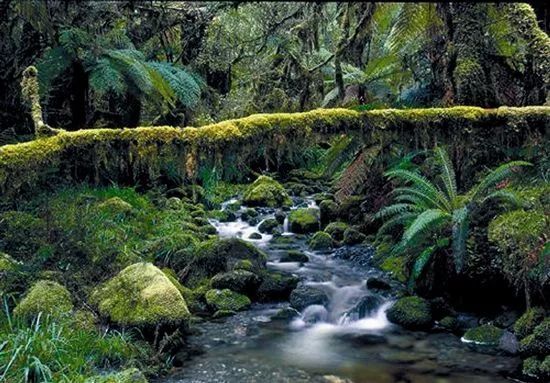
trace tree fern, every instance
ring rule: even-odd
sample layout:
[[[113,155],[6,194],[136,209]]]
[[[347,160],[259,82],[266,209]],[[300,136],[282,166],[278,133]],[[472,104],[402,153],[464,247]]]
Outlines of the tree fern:
[[[187,107],[194,107],[198,102],[200,98],[201,88],[195,76],[193,76],[188,72],[182,68],[178,68],[168,63],[154,62],[148,62],[147,65],[159,73],[168,84],[182,104]]]

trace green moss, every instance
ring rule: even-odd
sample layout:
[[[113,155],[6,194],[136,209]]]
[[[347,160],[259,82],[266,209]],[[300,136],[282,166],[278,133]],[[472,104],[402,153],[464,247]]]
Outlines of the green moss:
[[[540,379],[542,381],[547,381],[550,377],[550,355],[546,355],[545,357],[529,357],[523,361],[523,368],[522,370],[523,374],[531,377]]]
[[[0,251],[0,276],[2,272],[13,271],[19,266],[19,263],[12,258],[12,257],[7,254]]]
[[[411,296],[409,297],[405,297],[398,300],[387,310],[387,317],[392,322],[413,330],[430,328],[433,323],[431,309],[429,302],[422,298],[415,296]]]
[[[382,270],[388,272],[397,280],[403,283],[407,281],[406,265],[406,261],[405,257],[401,256],[391,256],[384,258],[380,266]]]
[[[319,228],[319,210],[312,208],[302,208],[291,211],[289,215],[289,224],[291,232],[303,234],[305,233],[316,232]]]
[[[243,197],[243,203],[250,206],[264,206],[273,207],[290,206],[292,202],[286,191],[280,183],[267,176],[259,176],[245,191]]]
[[[47,248],[47,226],[45,221],[29,213],[20,211],[7,211],[0,214],[0,244],[4,250],[17,260],[24,261],[30,260],[36,256],[42,250]]]
[[[72,322],[77,329],[91,331],[96,329],[96,317],[91,311],[82,309],[83,310],[77,310],[74,314],[72,318]]]
[[[90,302],[98,307],[100,314],[120,325],[130,325],[143,326],[172,323],[178,324],[189,318],[189,312],[185,302],[179,290],[161,270],[149,263],[138,263],[127,267],[116,276],[94,290],[90,298]]]
[[[521,340],[520,345],[520,350],[521,354],[525,356],[540,355],[545,355],[550,354],[550,318],[545,318],[540,324],[535,327],[532,334],[528,336]]]
[[[20,317],[31,318],[37,315],[41,312],[54,317],[63,317],[72,311],[73,305],[71,295],[65,287],[56,282],[44,280],[40,280],[33,285],[28,291],[23,299],[19,303],[14,310],[14,315]]]
[[[207,213],[208,217],[217,220],[221,222],[229,222],[235,220],[236,218],[235,214],[231,211],[227,210],[212,210],[214,211],[210,211]]]
[[[148,383],[148,381],[143,374],[143,373],[136,368],[130,368],[117,373],[113,373],[106,375],[93,377],[86,380],[85,383]]]
[[[283,262],[297,262],[304,263],[309,261],[309,260],[308,256],[300,251],[296,250],[289,250],[285,254],[281,256],[280,261]]]
[[[208,305],[213,307],[217,311],[221,310],[224,311],[238,311],[243,310],[249,307],[251,303],[250,299],[246,296],[232,291],[228,289],[219,290],[217,289],[213,289],[208,291],[205,295],[206,301]]]
[[[257,275],[249,271],[240,269],[242,270],[233,270],[215,275],[211,280],[211,286],[215,289],[223,290],[224,289],[228,289],[249,296],[253,296],[255,293],[257,288],[260,284],[261,280]]]
[[[332,248],[333,241],[331,236],[325,232],[323,232],[319,231],[314,234],[312,238],[308,241],[309,248],[312,250],[327,250],[331,248]]]
[[[345,230],[350,226],[346,223],[338,221],[332,222],[327,225],[324,230],[326,233],[330,234],[333,239],[339,241],[343,240]]]
[[[536,326],[542,322],[545,316],[545,310],[540,307],[532,307],[525,312],[514,324],[514,332],[518,339],[522,339],[531,334]]]
[[[494,346],[498,345],[499,341],[503,334],[504,330],[489,324],[484,325],[480,326],[474,328],[468,329],[462,338],[464,342],[477,344],[482,345],[487,345]]]
[[[119,197],[112,197],[98,204],[98,208],[109,211],[110,213],[119,214],[127,214],[132,212],[133,206]]]
[[[259,224],[258,229],[261,233],[267,233],[271,234],[274,230],[276,228],[279,226],[279,222],[275,219],[273,218],[269,218],[271,219],[266,219]]]
[[[362,243],[366,238],[366,236],[362,233],[355,229],[351,227],[347,229],[346,229],[343,236],[343,242],[347,245],[353,245]]]
[[[235,263],[234,268],[236,270],[245,270],[250,271],[254,269],[254,265],[253,265],[252,261],[251,261],[247,259],[242,259],[244,260],[240,260]]]

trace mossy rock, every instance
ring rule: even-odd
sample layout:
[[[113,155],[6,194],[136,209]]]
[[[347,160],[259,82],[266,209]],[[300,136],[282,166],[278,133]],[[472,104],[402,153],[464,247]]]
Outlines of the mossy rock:
[[[82,310],[77,310],[74,314],[72,318],[72,322],[77,329],[85,330],[90,331],[96,329],[96,323],[97,319],[93,312],[85,309],[80,309]]]
[[[355,223],[362,214],[361,208],[361,204],[365,201],[366,197],[364,196],[350,196],[341,202],[338,208],[338,217],[348,222]]]
[[[258,240],[262,239],[262,235],[260,233],[254,232],[250,234],[248,238],[254,240]]]
[[[218,290],[228,289],[246,295],[250,297],[255,295],[256,290],[261,283],[261,279],[255,274],[249,271],[243,270],[234,270],[228,272],[217,274],[211,280],[211,284],[214,289],[220,289]]]
[[[217,220],[221,222],[230,222],[236,220],[236,216],[234,212],[227,210],[212,210],[214,211],[210,211],[207,213],[210,218]]]
[[[265,271],[261,273],[262,282],[258,288],[257,295],[258,300],[265,302],[276,301],[281,301],[288,300],[292,291],[295,289],[299,281],[298,278],[285,273],[273,271]]]
[[[248,208],[241,212],[241,219],[245,221],[258,217],[259,213],[253,208]]]
[[[62,317],[70,313],[73,308],[72,297],[68,290],[63,286],[57,282],[46,280],[39,280],[29,289],[24,297],[15,308],[13,312],[15,316],[27,318],[33,318],[41,312],[45,315],[49,315],[56,318]]]
[[[521,340],[520,345],[520,353],[524,356],[531,356],[536,355],[541,356],[550,354],[550,318],[545,318],[540,324],[535,327],[532,334],[528,336]]]
[[[546,355],[545,357],[529,357],[523,361],[523,366],[522,371],[524,375],[539,379],[541,381],[546,381],[550,380],[550,355]]]
[[[251,265],[250,271],[257,273],[265,268],[267,259],[267,255],[250,243],[237,238],[223,239],[216,238],[205,242],[199,245],[192,260],[186,267],[182,273],[182,280],[185,285],[193,287],[200,281],[206,278],[210,278],[217,274],[229,271],[234,269],[239,261],[246,260],[250,261]]]
[[[392,256],[384,258],[380,266],[381,270],[388,272],[394,278],[398,281],[403,283],[407,281],[406,265],[406,261],[405,257],[401,256]]]
[[[312,238],[308,241],[309,249],[319,251],[324,250],[328,250],[332,248],[333,242],[332,238],[328,233],[319,231],[314,234]]]
[[[218,290],[220,289],[210,289],[205,295],[206,300],[207,304],[215,309],[215,311],[240,311],[245,309],[249,307],[251,303],[250,299],[246,296],[230,290],[228,289]]]
[[[315,232],[319,230],[319,210],[312,208],[302,208],[291,211],[289,215],[289,222],[290,230],[295,233],[303,234]]]
[[[540,307],[532,307],[525,312],[516,322],[514,325],[514,332],[518,339],[522,339],[529,335],[533,332],[534,328],[544,320],[545,314],[545,310]]]
[[[261,222],[259,226],[258,227],[258,231],[259,229],[260,233],[264,233],[271,234],[275,228],[279,227],[279,223],[276,219],[272,218],[268,218]]]
[[[130,368],[117,373],[113,373],[106,375],[89,378],[84,383],[148,383],[148,381],[145,377],[141,371],[136,368]]]
[[[119,197],[112,197],[102,202],[98,203],[97,208],[112,214],[130,214],[133,210],[133,206]]]
[[[336,221],[337,222],[332,222],[327,225],[324,230],[327,233],[335,240],[338,241],[342,241],[344,238],[344,233],[349,226],[347,223]]]
[[[309,262],[309,259],[307,255],[300,251],[296,250],[289,250],[280,258],[280,262],[297,262],[304,263]]]
[[[1,276],[3,272],[15,271],[20,265],[20,263],[15,260],[10,256],[7,254],[0,251],[0,274]]]
[[[489,346],[498,346],[500,340],[504,333],[504,330],[490,324],[484,325],[468,329],[462,338],[462,342],[471,343],[476,345]]]
[[[405,297],[398,300],[387,310],[387,317],[391,322],[412,330],[427,329],[431,327],[433,322],[430,304],[427,300],[417,296],[408,296],[410,297]]]
[[[320,218],[321,226],[325,226],[336,220],[338,217],[338,211],[339,207],[337,203],[332,200],[324,200],[319,203]]]
[[[186,303],[181,293],[171,280],[159,269],[151,263],[136,263],[125,268],[117,275],[94,290],[90,298],[90,302],[98,307],[99,313],[113,322],[122,326],[135,326],[178,325],[184,323],[190,316]]]
[[[292,206],[292,201],[282,185],[270,177],[266,176],[259,176],[245,191],[243,197],[243,204],[251,206],[262,206],[273,207]]]
[[[362,243],[366,238],[366,236],[362,233],[355,229],[351,227],[344,231],[343,238],[343,243],[347,245],[353,245]]]

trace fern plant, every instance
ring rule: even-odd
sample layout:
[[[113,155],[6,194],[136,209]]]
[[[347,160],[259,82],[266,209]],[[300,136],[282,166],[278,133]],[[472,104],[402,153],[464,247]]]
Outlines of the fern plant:
[[[532,166],[528,162],[514,161],[503,164],[486,175],[479,183],[466,193],[459,194],[453,165],[446,151],[440,147],[434,149],[436,160],[441,170],[437,180],[433,182],[419,172],[403,168],[392,169],[384,174],[391,180],[396,180],[404,184],[393,190],[394,203],[381,209],[374,217],[385,221],[378,231],[379,236],[397,225],[403,226],[404,230],[400,242],[392,249],[395,254],[430,243],[428,247],[423,248],[421,252],[415,256],[415,262],[411,275],[411,280],[416,281],[437,250],[451,245],[456,271],[461,272],[465,261],[469,216],[474,208],[491,199],[499,199],[515,205],[521,205],[521,199],[511,192],[497,189],[498,183],[509,177],[521,166]],[[451,236],[442,234],[450,230]]]

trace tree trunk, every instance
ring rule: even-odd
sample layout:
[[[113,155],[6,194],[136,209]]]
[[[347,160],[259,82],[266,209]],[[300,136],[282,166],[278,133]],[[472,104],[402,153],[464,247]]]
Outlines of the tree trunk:
[[[70,102],[71,116],[71,130],[77,130],[86,128],[88,99],[88,75],[85,71],[81,61],[75,61],[72,66],[73,77],[71,85],[71,92],[72,94]]]

